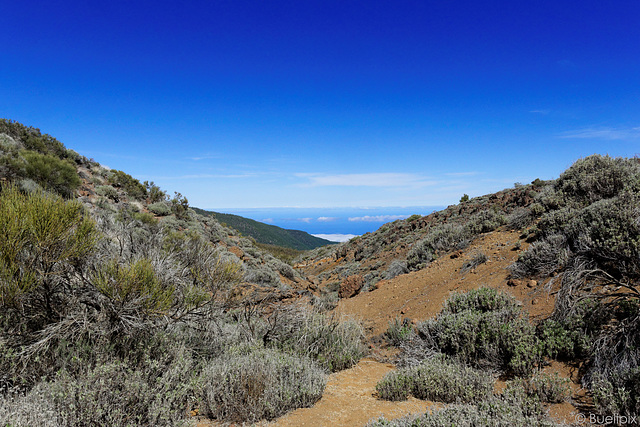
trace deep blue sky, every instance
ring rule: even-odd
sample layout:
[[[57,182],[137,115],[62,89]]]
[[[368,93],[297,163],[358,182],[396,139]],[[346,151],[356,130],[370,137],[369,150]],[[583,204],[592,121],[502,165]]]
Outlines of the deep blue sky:
[[[0,116],[40,128],[80,153],[144,180],[152,180],[171,192],[180,190],[194,206],[212,209],[285,206],[404,206],[456,204],[463,192],[475,197],[522,182],[556,177],[576,159],[595,153],[632,156],[640,152],[640,1],[335,1],[48,1],[0,1]]]

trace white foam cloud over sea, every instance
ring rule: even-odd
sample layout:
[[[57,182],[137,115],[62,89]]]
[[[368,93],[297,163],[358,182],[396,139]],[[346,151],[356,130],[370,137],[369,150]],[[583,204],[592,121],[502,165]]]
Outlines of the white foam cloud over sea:
[[[354,234],[313,234],[313,236],[325,239],[334,242],[344,242],[349,240],[353,238],[358,236]]]

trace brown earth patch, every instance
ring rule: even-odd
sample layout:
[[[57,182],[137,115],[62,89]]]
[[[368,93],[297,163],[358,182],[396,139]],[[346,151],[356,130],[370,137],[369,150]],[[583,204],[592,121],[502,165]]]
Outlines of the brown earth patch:
[[[380,281],[374,291],[361,293],[353,298],[340,300],[336,310],[341,314],[353,316],[363,322],[371,331],[372,336],[385,332],[391,319],[398,317],[421,321],[437,315],[452,292],[464,292],[484,286],[500,289],[514,296],[534,319],[551,313],[555,299],[543,289],[543,283],[536,282],[532,288],[529,281],[509,282],[509,271],[505,268],[516,260],[520,252],[527,248],[525,243],[520,250],[514,250],[514,246],[519,239],[519,233],[510,231],[497,231],[478,237],[467,249],[455,253],[455,257],[443,256],[433,262],[425,269],[398,276],[394,279]],[[462,271],[462,266],[478,252],[482,252],[488,257],[487,261],[466,273]]]

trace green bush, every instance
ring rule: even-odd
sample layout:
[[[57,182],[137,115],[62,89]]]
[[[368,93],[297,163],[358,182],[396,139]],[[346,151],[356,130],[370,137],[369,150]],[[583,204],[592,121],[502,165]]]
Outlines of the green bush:
[[[632,417],[637,416],[640,412],[640,368],[636,368],[607,375],[603,373],[598,372],[592,376],[589,383],[589,387],[592,393],[595,408],[598,413],[604,415],[614,415]]]
[[[262,419],[272,420],[293,409],[310,406],[321,398],[325,383],[325,375],[323,370],[307,359],[291,355],[272,349],[253,350],[247,354],[215,360],[203,370],[200,380],[203,386],[200,409],[205,416],[220,420],[238,422],[255,422]]]
[[[153,182],[145,181],[143,184],[146,190],[147,200],[148,203],[156,203],[167,200],[167,194],[158,186]]]
[[[2,160],[3,166],[9,179],[16,180],[23,178],[31,179],[45,189],[55,192],[66,198],[71,198],[74,194],[75,190],[80,186],[81,180],[77,174],[75,166],[68,160],[64,160],[49,154],[43,154],[35,151],[27,150],[22,150],[13,157],[7,157]]]
[[[121,265],[115,261],[109,262],[100,270],[96,273],[93,282],[98,290],[112,302],[117,312],[134,312],[142,319],[162,316],[166,315],[169,308],[173,305],[175,288],[164,287],[156,275],[150,261],[146,259],[140,259],[128,265]]]
[[[588,357],[591,352],[594,339],[602,325],[607,322],[608,315],[602,309],[597,301],[593,299],[585,299],[574,306],[570,312],[563,315],[556,313],[556,317],[547,319],[540,323],[537,328],[537,333],[543,347],[543,354],[551,358],[570,361]]]
[[[413,385],[413,379],[407,371],[392,371],[384,376],[376,385],[376,389],[378,396],[382,399],[390,401],[401,401],[406,400],[411,392]]]
[[[47,134],[42,134],[39,129],[25,126],[17,122],[5,119],[0,119],[0,134],[6,134],[14,140],[19,142],[28,150],[34,151],[43,154],[47,154],[60,159],[69,158],[71,154],[60,141]]]
[[[135,199],[142,200],[147,196],[147,188],[136,179],[130,175],[122,171],[113,169],[108,176],[108,182],[116,187],[120,187],[130,196]]]
[[[98,236],[95,224],[86,214],[82,205],[75,201],[64,201],[60,197],[40,191],[29,194],[23,194],[14,186],[1,186],[0,199],[0,304],[9,313],[24,322],[31,329],[36,329],[63,316],[65,311],[69,283],[60,279],[65,275],[71,274],[95,246]]]

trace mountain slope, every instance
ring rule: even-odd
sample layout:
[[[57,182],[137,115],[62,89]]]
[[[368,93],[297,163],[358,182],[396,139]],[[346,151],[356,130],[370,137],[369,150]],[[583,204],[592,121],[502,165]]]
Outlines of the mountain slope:
[[[299,250],[309,250],[328,245],[335,244],[335,242],[313,236],[301,230],[284,229],[280,227],[263,223],[255,220],[236,215],[208,211],[197,208],[193,208],[198,214],[211,216],[220,222],[240,232],[244,235],[254,238],[259,243],[281,246]]]

